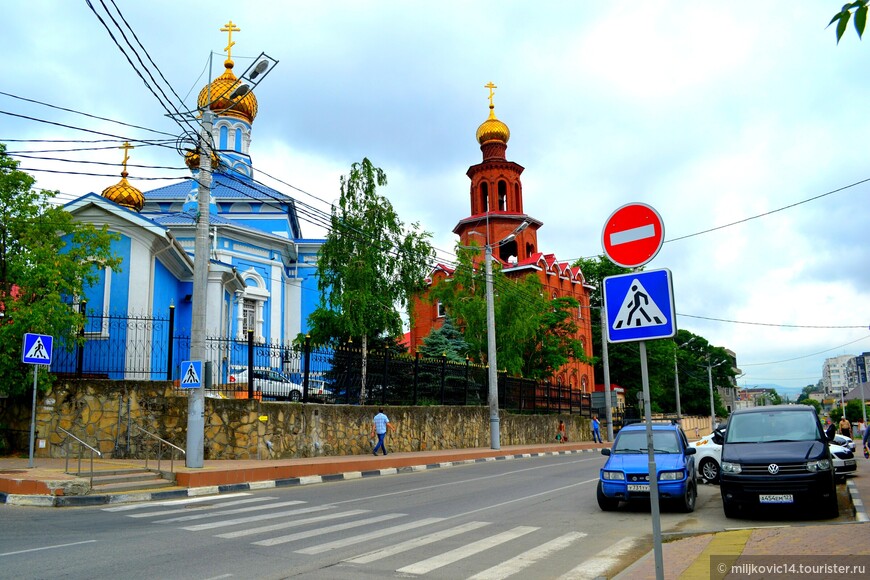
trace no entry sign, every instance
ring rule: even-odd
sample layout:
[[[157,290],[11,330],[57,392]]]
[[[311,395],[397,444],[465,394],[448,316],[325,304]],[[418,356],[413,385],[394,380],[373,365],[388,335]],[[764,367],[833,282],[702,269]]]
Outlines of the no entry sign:
[[[638,267],[652,260],[660,249],[664,239],[664,226],[661,217],[655,209],[643,203],[630,203],[619,208],[610,215],[602,232],[602,246],[607,257],[617,265],[628,268]]]

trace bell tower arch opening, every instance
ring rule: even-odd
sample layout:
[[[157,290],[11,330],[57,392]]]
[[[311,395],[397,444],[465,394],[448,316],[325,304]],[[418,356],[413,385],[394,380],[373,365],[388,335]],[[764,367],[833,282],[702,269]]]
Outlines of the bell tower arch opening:
[[[499,180],[497,185],[498,189],[498,211],[507,211],[507,182],[504,180]]]
[[[485,213],[489,211],[488,188],[488,184],[485,182],[481,182],[479,187],[480,213]]]

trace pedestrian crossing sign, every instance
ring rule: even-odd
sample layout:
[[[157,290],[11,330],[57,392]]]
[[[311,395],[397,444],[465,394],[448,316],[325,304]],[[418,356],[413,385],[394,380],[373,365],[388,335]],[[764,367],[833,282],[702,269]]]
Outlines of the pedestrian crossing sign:
[[[180,388],[197,388],[201,386],[202,382],[202,361],[183,361],[181,365],[181,371]]]
[[[668,269],[661,269],[608,277],[603,280],[603,292],[607,337],[608,342],[615,343],[670,338],[676,335],[675,312],[671,275]]]
[[[45,335],[26,333],[24,336],[22,356],[22,362],[26,364],[35,364],[50,365],[52,357],[53,337],[49,335]]]

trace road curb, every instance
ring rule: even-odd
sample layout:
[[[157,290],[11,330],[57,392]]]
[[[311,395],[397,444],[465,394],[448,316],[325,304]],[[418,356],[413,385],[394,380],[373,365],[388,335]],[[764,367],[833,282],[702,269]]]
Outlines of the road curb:
[[[482,458],[459,460],[402,467],[393,467],[370,470],[272,480],[192,488],[168,491],[71,496],[28,495],[0,493],[0,503],[19,506],[36,507],[82,507],[102,505],[167,500],[263,489],[298,486],[357,479],[385,475],[391,475],[494,461],[514,460],[518,459],[599,452],[598,448],[501,455]]]
[[[862,499],[861,499],[859,491],[854,481],[850,480],[847,483],[848,491],[854,507],[856,520],[858,522],[866,522],[870,521],[870,517],[869,517]]]

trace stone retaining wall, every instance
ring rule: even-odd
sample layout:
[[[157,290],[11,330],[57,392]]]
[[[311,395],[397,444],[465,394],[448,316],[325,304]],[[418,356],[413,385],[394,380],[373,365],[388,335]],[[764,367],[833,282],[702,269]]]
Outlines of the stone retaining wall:
[[[57,427],[62,427],[101,451],[107,457],[127,457],[142,458],[157,451],[152,440],[130,425],[136,425],[182,448],[186,447],[187,397],[177,393],[168,382],[143,381],[59,380],[50,392],[38,398],[35,454],[40,457],[64,457],[67,438]],[[372,451],[371,420],[378,407],[347,405],[327,405],[212,398],[205,399],[204,458],[212,459],[283,458],[366,454]],[[389,451],[412,451],[483,447],[490,446],[489,407],[418,406],[384,408],[397,431],[387,437]],[[576,415],[519,415],[500,413],[500,441],[502,445],[540,444],[553,440],[560,418],[565,422],[569,441],[591,440],[590,420]],[[13,433],[29,433],[30,409],[7,407],[0,420],[8,425]],[[77,446],[72,446],[70,456],[78,453]]]

